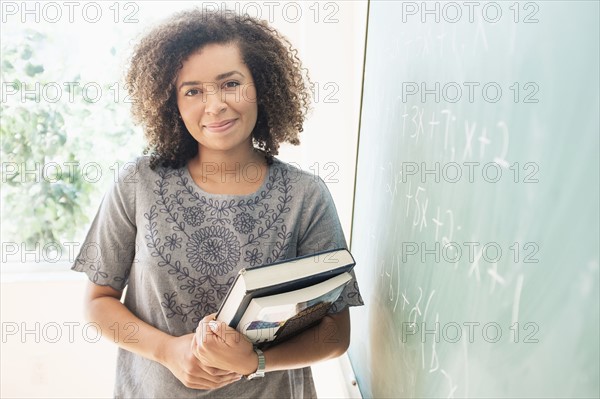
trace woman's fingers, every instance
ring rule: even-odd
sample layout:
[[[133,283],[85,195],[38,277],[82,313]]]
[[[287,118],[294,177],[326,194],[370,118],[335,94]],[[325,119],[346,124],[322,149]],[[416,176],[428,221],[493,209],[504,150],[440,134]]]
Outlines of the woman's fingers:
[[[199,365],[197,367],[190,371],[186,378],[187,382],[186,386],[193,387],[197,387],[201,386],[213,388],[226,385],[240,379],[241,375],[221,370],[215,369],[208,371]]]
[[[234,376],[238,375],[239,376],[240,375],[236,373],[231,371],[223,370],[216,368],[208,366],[202,365],[202,368],[209,374],[216,377],[225,376]]]
[[[187,387],[195,389],[213,389],[224,386],[240,379],[242,376],[233,372],[208,366],[202,361],[203,357],[199,353],[198,338],[193,334],[187,335],[175,338],[171,342],[171,350],[168,352],[172,354],[164,363],[183,384]]]

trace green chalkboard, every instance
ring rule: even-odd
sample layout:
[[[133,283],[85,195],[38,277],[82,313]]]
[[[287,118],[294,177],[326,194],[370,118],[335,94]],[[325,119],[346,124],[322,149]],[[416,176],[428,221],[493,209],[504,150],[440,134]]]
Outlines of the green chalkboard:
[[[356,271],[366,305],[353,310],[351,360],[363,397],[599,397],[599,36],[599,1],[406,2],[370,1],[369,9],[351,248],[357,262]]]

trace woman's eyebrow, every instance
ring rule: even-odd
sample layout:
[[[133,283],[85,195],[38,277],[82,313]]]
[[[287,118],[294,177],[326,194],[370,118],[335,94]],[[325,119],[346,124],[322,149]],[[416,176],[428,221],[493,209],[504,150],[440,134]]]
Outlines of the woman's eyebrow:
[[[227,72],[217,75],[215,78],[215,81],[219,81],[227,78],[233,75],[238,74],[242,76],[242,77],[246,77],[242,73],[236,70],[231,71]],[[187,86],[199,85],[202,83],[198,81],[185,81],[187,82],[182,82],[180,86],[179,85],[178,90],[181,90],[182,87]]]
[[[239,74],[243,77],[245,76],[240,72],[236,70],[234,70],[232,71],[217,75],[218,76],[214,79],[217,81],[225,79],[235,74]]]

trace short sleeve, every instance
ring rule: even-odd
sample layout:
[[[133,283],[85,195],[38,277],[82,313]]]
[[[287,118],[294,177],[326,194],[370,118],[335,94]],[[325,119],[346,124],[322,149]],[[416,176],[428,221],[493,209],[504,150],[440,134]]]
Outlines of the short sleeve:
[[[307,255],[330,249],[347,248],[347,244],[333,199],[329,190],[321,178],[317,176],[317,181],[312,192],[308,193],[303,209],[303,225],[297,251],[298,256]],[[338,299],[330,309],[328,313],[338,313],[348,306],[359,306],[364,305],[354,271],[351,271],[352,279],[341,293]]]
[[[125,167],[120,173],[118,178],[104,196],[89,230],[71,269],[75,271],[86,273],[91,282],[99,285],[108,286],[120,291],[125,288],[135,255],[136,234],[137,230],[135,219],[135,201],[136,181]],[[138,167],[138,164],[128,163],[128,167]]]

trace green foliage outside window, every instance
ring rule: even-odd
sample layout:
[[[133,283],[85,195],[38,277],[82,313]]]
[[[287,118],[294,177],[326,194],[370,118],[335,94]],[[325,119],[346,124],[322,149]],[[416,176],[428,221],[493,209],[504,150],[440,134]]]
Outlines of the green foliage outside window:
[[[131,124],[129,106],[117,76],[113,82],[85,82],[64,63],[56,59],[46,59],[47,50],[58,47],[46,34],[29,30],[19,36],[20,40],[3,40],[1,72],[2,95],[0,128],[2,167],[2,241],[33,246],[55,243],[62,247],[65,242],[81,241],[105,190],[114,179],[119,167],[139,154],[143,146],[141,132]],[[115,62],[114,49],[106,56],[107,64]],[[101,96],[96,89],[101,88]]]

